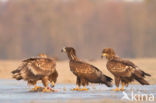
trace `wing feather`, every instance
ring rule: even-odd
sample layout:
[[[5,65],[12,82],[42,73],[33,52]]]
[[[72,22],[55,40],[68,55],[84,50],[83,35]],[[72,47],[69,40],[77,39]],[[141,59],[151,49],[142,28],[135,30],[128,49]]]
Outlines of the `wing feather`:
[[[35,75],[48,75],[54,71],[55,71],[56,61],[54,59],[44,58],[32,58],[25,60],[22,62],[27,62],[27,66],[28,70],[29,70]]]
[[[100,80],[101,76],[103,75],[101,71],[97,68],[92,65],[89,64],[84,62],[78,61],[72,61],[74,62],[70,63],[70,67],[72,72],[81,78],[84,78],[88,80],[93,81]]]
[[[113,74],[117,76],[128,77],[130,77],[135,71],[137,66],[133,63],[127,60],[123,60],[119,58],[116,58],[112,60],[108,63],[110,65],[107,65],[108,70]]]
[[[107,67],[112,69],[109,69],[113,74],[123,76],[129,77],[133,75],[131,74],[138,74],[138,78],[140,75],[140,77],[144,77],[144,75],[149,76],[151,75],[147,73],[145,73],[145,72],[138,68],[138,66],[137,66],[132,62],[131,61],[122,59],[118,57],[117,57],[112,60],[111,61],[110,65]]]
[[[112,78],[109,77],[103,74],[102,71],[101,71],[97,68],[94,66],[84,62],[80,61],[70,61],[70,66],[71,70],[74,74],[80,78],[82,79],[80,80],[84,79],[88,81],[86,82],[99,83],[105,84],[109,87],[110,87],[113,85],[111,84]]]
[[[74,70],[73,72],[84,74],[89,74],[93,73],[97,71],[101,71],[99,70],[95,67],[91,65],[84,62],[78,61],[73,61],[75,62],[71,63],[70,67],[73,68],[75,68],[75,72]]]
[[[127,66],[132,66],[134,68],[138,67],[132,62],[128,60],[124,60],[118,57],[114,58],[112,61],[118,62],[123,64]]]

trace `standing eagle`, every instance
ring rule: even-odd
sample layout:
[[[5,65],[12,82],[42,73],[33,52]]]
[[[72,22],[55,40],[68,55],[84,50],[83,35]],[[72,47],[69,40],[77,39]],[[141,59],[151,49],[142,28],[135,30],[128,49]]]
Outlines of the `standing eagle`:
[[[69,63],[70,69],[73,73],[73,74],[77,76],[77,82],[76,80],[77,88],[72,89],[75,90],[86,91],[89,89],[85,88],[86,84],[87,86],[89,82],[94,83],[98,83],[105,84],[109,87],[111,87],[112,86],[111,81],[112,83],[112,78],[109,77],[103,74],[99,69],[94,66],[79,60],[77,56],[76,57],[76,52],[74,48],[70,47],[65,47],[67,48],[64,48],[60,51],[65,52],[66,52],[68,57],[70,61]],[[83,85],[83,88],[82,89],[78,88],[82,85]]]
[[[113,90],[115,91],[119,91],[119,90],[123,91],[124,89],[124,85],[128,86],[129,83],[135,80],[137,80],[140,84],[145,85],[149,85],[149,83],[144,79],[146,75],[147,76],[151,76],[150,74],[146,73],[138,67],[132,62],[131,61],[122,59],[116,56],[115,51],[111,48],[105,48],[102,53],[102,57],[105,56],[108,61],[107,60],[107,64],[106,66],[109,71],[113,74],[115,79],[116,89]],[[122,86],[120,90],[119,87],[119,86],[121,80]]]
[[[34,58],[30,58],[26,60],[25,59],[22,63],[16,70],[12,71],[13,77],[14,78],[17,80],[21,80],[22,79],[28,82],[28,84],[32,85],[36,85],[35,86],[33,89],[33,90],[37,91],[39,87],[37,87],[37,82],[38,80],[42,80],[43,86],[44,84],[44,89],[41,91],[46,92],[50,91],[47,89],[49,88],[48,85],[48,81],[50,81],[53,87],[56,81],[57,81],[58,73],[56,70],[56,62],[54,58],[48,58],[46,54],[40,54],[38,57]]]

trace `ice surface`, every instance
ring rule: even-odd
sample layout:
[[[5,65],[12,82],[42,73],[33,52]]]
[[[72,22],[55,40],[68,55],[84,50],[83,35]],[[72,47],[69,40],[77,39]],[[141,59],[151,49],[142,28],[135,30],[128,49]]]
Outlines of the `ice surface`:
[[[76,86],[73,84],[56,84],[55,89],[60,90],[57,92],[48,93],[36,92],[30,92],[31,88],[27,86],[27,83],[23,81],[9,80],[2,80],[1,78],[0,83],[0,103],[22,103],[22,102],[27,103],[36,103],[37,101],[41,102],[50,101],[56,101],[58,100],[62,102],[66,100],[79,99],[86,99],[84,100],[91,99],[95,99],[93,100],[100,99],[105,99],[103,98],[110,99],[114,99],[119,100],[123,97],[123,93],[121,92],[116,92],[112,91],[112,88],[109,88],[104,85],[92,84],[87,87],[88,89],[89,87],[89,91],[72,91],[70,90]],[[130,96],[132,91],[135,93],[141,93],[152,94],[156,96],[156,85],[145,86],[137,85],[129,85],[126,90],[125,92]],[[42,86],[41,83],[40,85]]]

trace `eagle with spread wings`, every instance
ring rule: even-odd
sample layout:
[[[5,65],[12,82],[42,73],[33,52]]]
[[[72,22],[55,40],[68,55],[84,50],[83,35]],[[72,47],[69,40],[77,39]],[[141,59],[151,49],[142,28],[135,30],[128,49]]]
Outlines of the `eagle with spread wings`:
[[[102,52],[102,57],[104,57],[105,56],[108,61],[107,62],[106,66],[108,70],[109,71],[114,75],[115,81],[116,89],[113,90],[116,91],[121,91],[119,90],[123,91],[125,84],[127,87],[129,83],[135,80],[137,80],[140,84],[145,85],[149,85],[149,84],[144,78],[147,76],[151,76],[151,75],[147,73],[142,70],[132,62],[131,61],[122,59],[117,56],[116,57],[115,51],[111,48],[105,48]],[[122,86],[120,90],[119,88],[119,85],[121,81]]]
[[[13,77],[14,78],[17,80],[22,80],[22,79],[28,82],[29,85],[33,85],[36,86],[32,89],[34,90],[38,90],[38,88],[41,88],[37,86],[37,81],[40,80],[41,80],[44,86],[43,92],[48,92],[49,90],[49,86],[48,88],[49,80],[52,86],[53,87],[54,87],[56,80],[57,82],[58,73],[56,69],[56,62],[54,58],[48,58],[46,54],[40,54],[38,57],[26,59],[27,60],[22,61],[22,63],[16,70],[12,71]]]
[[[70,61],[69,63],[70,69],[77,78],[76,82],[77,86],[77,87],[72,90],[83,91],[87,91],[88,89],[84,86],[87,86],[89,82],[91,83],[95,83],[104,84],[108,86],[109,87],[113,86],[112,85],[111,82],[112,84],[112,78],[109,77],[103,74],[98,68],[94,66],[84,62],[78,59],[77,55],[76,57],[76,52],[74,48],[70,47],[65,47],[67,48],[64,48],[60,51],[65,52],[66,52],[68,57]],[[80,89],[81,84],[84,87]]]

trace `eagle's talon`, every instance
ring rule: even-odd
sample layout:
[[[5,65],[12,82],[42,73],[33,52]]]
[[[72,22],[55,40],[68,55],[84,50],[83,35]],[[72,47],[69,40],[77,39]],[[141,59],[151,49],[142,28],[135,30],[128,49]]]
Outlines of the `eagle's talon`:
[[[70,90],[74,91],[79,91],[81,89],[77,88],[74,88]]]
[[[50,89],[46,87],[46,88],[43,89],[42,92],[51,92],[51,90]]]
[[[43,88],[40,86],[38,86],[38,88]]]
[[[84,88],[80,89],[80,91],[88,91],[88,89],[87,88]]]
[[[120,91],[125,91],[125,89],[123,88],[121,88]]]
[[[120,91],[120,89],[118,88],[114,89],[111,90],[115,91]]]
[[[33,91],[37,91],[42,87],[35,85],[34,89],[33,87],[32,90]]]
[[[32,88],[32,91],[37,91],[39,89],[37,88]]]

